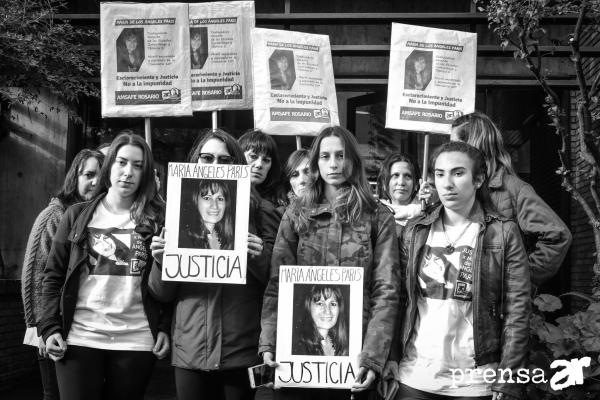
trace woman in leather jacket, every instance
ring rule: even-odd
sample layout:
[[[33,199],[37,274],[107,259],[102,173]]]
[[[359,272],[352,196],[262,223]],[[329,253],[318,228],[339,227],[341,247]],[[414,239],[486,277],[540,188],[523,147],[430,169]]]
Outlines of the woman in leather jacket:
[[[463,142],[450,142],[440,147],[432,157],[435,183],[442,205],[428,214],[410,221],[404,234],[400,251],[402,276],[405,284],[400,309],[400,316],[390,359],[400,364],[388,363],[385,374],[393,375],[400,384],[395,400],[418,399],[504,399],[518,397],[521,389],[514,380],[500,379],[500,373],[507,370],[516,378],[518,369],[523,367],[528,347],[530,304],[529,265],[517,224],[489,209],[489,198],[486,188],[486,168],[483,153]]]

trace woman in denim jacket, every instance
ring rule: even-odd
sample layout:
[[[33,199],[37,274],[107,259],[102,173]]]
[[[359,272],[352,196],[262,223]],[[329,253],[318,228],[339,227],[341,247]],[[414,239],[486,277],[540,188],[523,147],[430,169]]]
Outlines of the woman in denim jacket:
[[[404,288],[400,310],[399,323],[392,348],[391,360],[398,361],[399,365],[390,362],[386,367],[386,376],[393,375],[400,384],[395,400],[418,399],[468,399],[495,400],[518,397],[521,389],[516,381],[519,368],[523,367],[528,347],[530,304],[529,264],[517,225],[488,208],[489,200],[485,183],[485,161],[482,153],[464,142],[449,142],[439,148],[433,158],[435,183],[442,205],[428,214],[412,220],[405,231],[400,252]],[[505,377],[509,372],[513,379]],[[388,391],[386,398],[392,397]]]
[[[517,222],[525,243],[531,270],[531,277],[532,283],[538,286],[556,274],[566,255],[572,240],[572,236],[566,225],[554,211],[539,197],[531,185],[519,179],[512,167],[510,156],[504,146],[501,132],[487,115],[477,112],[458,117],[453,123],[451,140],[465,142],[475,147],[482,152],[486,158],[488,186],[493,206],[500,214]]]
[[[363,306],[363,346],[358,362],[360,368],[352,392],[361,392],[368,388],[381,372],[390,347],[397,312],[400,281],[398,274],[398,249],[393,216],[386,207],[377,204],[369,190],[356,140],[351,133],[340,127],[330,127],[323,130],[314,142],[310,154],[309,169],[314,178],[299,198],[286,210],[281,223],[273,252],[271,276],[264,298],[261,322],[262,328],[259,345],[265,363],[276,366],[274,361],[277,315],[279,269],[281,265],[362,266],[365,271]],[[313,399],[348,399],[349,393],[345,390],[288,388],[275,391],[277,399],[303,399],[309,396]]]

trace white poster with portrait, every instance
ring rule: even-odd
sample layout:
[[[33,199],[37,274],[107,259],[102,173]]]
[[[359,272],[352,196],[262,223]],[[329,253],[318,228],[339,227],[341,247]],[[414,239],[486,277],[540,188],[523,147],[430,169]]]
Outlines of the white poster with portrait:
[[[169,163],[168,168],[167,200],[165,230],[166,243],[163,258],[162,279],[168,281],[227,283],[234,284],[245,284],[247,267],[247,246],[250,188],[250,166],[244,165],[199,164],[191,163]]]
[[[333,71],[329,36],[290,31],[256,28],[252,30],[252,57],[254,90],[254,127],[272,135],[298,135],[315,136],[325,127],[339,124],[337,101]]]
[[[362,346],[362,311],[364,271],[362,267],[322,266],[281,266],[279,276],[276,360],[279,364],[275,371],[274,387],[303,387],[349,389],[355,382],[358,371],[358,359]]]
[[[205,111],[231,109],[252,109],[252,89],[251,51],[250,32],[255,24],[254,1],[235,1],[228,2],[193,3],[189,4],[191,77],[192,85],[192,107],[194,111]]]
[[[475,107],[477,34],[473,33],[393,23],[392,28],[386,121],[386,128],[450,134],[452,121],[459,116],[473,112]]]
[[[102,2],[100,8],[101,64],[101,96],[103,117],[148,117],[192,115],[191,98],[188,5],[184,3],[158,3],[146,4],[138,3]]]

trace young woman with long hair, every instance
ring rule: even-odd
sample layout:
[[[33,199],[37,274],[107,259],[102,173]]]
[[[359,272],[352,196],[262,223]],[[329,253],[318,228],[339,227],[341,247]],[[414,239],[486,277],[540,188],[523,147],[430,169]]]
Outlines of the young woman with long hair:
[[[37,335],[36,325],[41,316],[42,306],[41,302],[43,273],[60,220],[66,209],[73,204],[91,199],[97,183],[100,170],[104,157],[99,151],[83,149],[75,156],[67,173],[61,188],[45,209],[38,215],[32,227],[27,244],[22,270],[21,289],[27,328],[24,343],[37,347],[38,359],[42,381],[44,400],[53,400],[59,398],[54,362],[49,359],[43,339]]]
[[[299,317],[295,322],[296,327],[292,339],[292,355],[300,355],[341,356],[347,356],[349,344],[348,325],[346,306],[347,301],[344,297],[339,286],[333,285],[320,284],[310,286],[310,290],[307,290],[302,303]]]
[[[350,132],[340,127],[330,127],[323,130],[314,141],[310,154],[309,169],[315,180],[305,190],[300,198],[288,207],[283,217],[274,247],[270,281],[265,293],[262,314],[262,329],[259,346],[264,362],[274,366],[278,294],[279,266],[286,265],[331,266],[337,265],[362,267],[364,272],[363,319],[363,347],[358,362],[360,368],[352,392],[361,392],[368,388],[382,370],[388,351],[393,332],[398,303],[399,278],[398,274],[398,248],[393,217],[387,208],[378,204],[370,192],[356,140]],[[276,391],[278,398],[347,399],[349,392],[342,390],[291,389]]]
[[[68,209],[60,222],[44,272],[42,299],[43,310],[38,329],[45,341],[48,354],[56,361],[56,369],[61,399],[142,399],[153,368],[155,357],[163,358],[169,350],[169,321],[167,309],[147,294],[147,282],[152,260],[149,247],[152,235],[156,234],[164,219],[164,204],[157,195],[154,178],[152,153],[143,138],[130,131],[125,131],[113,140],[102,168],[94,199],[88,202],[76,204]]]
[[[221,180],[206,180],[198,182],[187,205],[189,209],[186,217],[187,221],[180,232],[179,241],[179,247],[186,248],[195,248],[225,250],[232,250],[234,246],[234,226],[235,212],[228,184]]]
[[[260,328],[260,313],[263,293],[268,277],[272,248],[279,220],[274,216],[275,212],[265,212],[256,193],[250,197],[250,215],[248,241],[248,265],[245,285],[162,282],[161,277],[161,265],[165,242],[161,236],[153,237],[152,248],[155,261],[149,283],[151,293],[166,302],[175,301],[175,317],[173,323],[173,344],[172,363],[175,368],[175,380],[178,399],[183,400],[203,398],[230,400],[253,400],[254,392],[249,385],[247,368],[259,362],[256,345]],[[225,131],[218,129],[202,134],[191,149],[188,161],[193,163],[246,164],[244,153],[234,138]]]
[[[501,132],[487,115],[479,112],[475,112],[460,117],[453,122],[451,140],[465,142],[480,150],[486,158],[488,186],[493,204],[501,214],[518,222],[519,227],[528,246],[528,255],[531,268],[531,278],[534,285],[539,285],[556,274],[566,255],[572,240],[571,232],[557,214],[540,198],[532,187],[517,176],[512,166],[510,156],[504,146]]]
[[[530,270],[526,252],[517,225],[490,208],[490,201],[486,186],[486,166],[483,154],[475,148],[463,142],[450,142],[441,146],[432,156],[432,169],[435,175],[435,184],[442,204],[429,213],[411,220],[405,229],[400,252],[400,266],[403,278],[402,304],[407,304],[400,310],[390,363],[399,362],[396,367],[386,366],[386,373],[396,371],[393,375],[400,385],[395,400],[429,400],[506,399],[520,396],[521,388],[517,382],[502,380],[502,371],[509,370],[515,375],[524,364],[528,348],[530,305]],[[454,371],[475,371],[457,385]],[[489,383],[489,369],[495,372],[494,383]]]

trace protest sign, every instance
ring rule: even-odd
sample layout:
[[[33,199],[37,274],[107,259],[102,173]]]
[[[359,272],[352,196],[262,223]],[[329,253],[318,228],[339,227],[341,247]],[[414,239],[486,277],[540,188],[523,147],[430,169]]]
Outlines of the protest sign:
[[[474,111],[475,101],[477,34],[471,33],[392,23],[392,31],[386,121],[386,128],[443,133],[450,134],[452,121],[459,116]]]
[[[191,99],[188,5],[184,3],[161,3],[145,4],[135,3],[103,2],[100,7],[101,57],[101,92],[103,117],[141,117],[180,116],[192,114]]]
[[[358,358],[362,345],[362,315],[363,267],[322,266],[280,266],[279,285],[276,360],[279,364],[275,371],[275,387],[350,388],[355,381],[358,370]]]
[[[203,282],[242,284],[246,283],[247,257],[247,243],[250,190],[250,166],[244,165],[199,164],[187,163],[169,163],[168,170],[167,200],[165,234],[166,244],[163,258],[162,279],[168,281]]]
[[[304,135],[315,136],[325,127],[339,124],[337,104],[330,45],[328,36],[289,31],[256,28],[252,30],[252,57],[254,90],[254,127],[272,135]]]
[[[192,82],[192,107],[194,111],[205,111],[229,109],[247,109],[252,108],[252,84],[250,30],[255,26],[254,1],[249,1],[230,2],[193,3],[189,5],[191,78]]]

